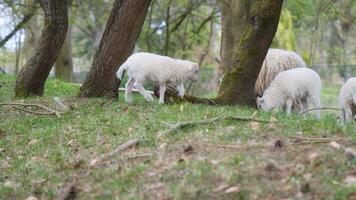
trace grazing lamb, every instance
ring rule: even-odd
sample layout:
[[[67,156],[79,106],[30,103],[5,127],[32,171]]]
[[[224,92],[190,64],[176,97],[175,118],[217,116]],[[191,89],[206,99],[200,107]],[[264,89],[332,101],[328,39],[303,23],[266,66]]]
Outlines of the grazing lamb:
[[[291,112],[291,107],[294,102],[301,102],[301,112],[305,111],[310,103],[316,108],[320,107],[320,101],[321,81],[319,75],[314,71],[310,69],[306,68],[295,68],[297,69],[292,69],[279,73],[271,83],[264,93],[262,97],[257,97],[257,104],[258,108],[264,111],[270,111],[275,108],[279,107],[286,106],[286,112],[288,116]],[[320,111],[317,111],[317,118],[320,118]]]
[[[352,77],[354,78],[349,78],[346,82],[342,87],[340,93],[339,100],[341,111],[341,118],[343,122],[351,121],[352,120],[354,115],[356,115],[356,77]]]
[[[277,74],[283,71],[295,68],[305,68],[306,66],[305,62],[303,60],[299,55],[294,52],[280,49],[269,49],[260,71],[257,79],[255,85],[255,95],[258,96],[262,96],[263,93],[270,84],[274,79]]]
[[[116,74],[119,79],[122,80],[124,71],[127,70],[128,77],[129,77],[125,87],[125,101],[128,103],[132,103],[132,99],[131,95],[134,86],[147,101],[153,101],[153,97],[149,92],[144,89],[143,85],[146,80],[150,80],[159,85],[160,90],[159,91],[160,95],[159,99],[159,103],[164,103],[164,97],[167,83],[177,86],[178,94],[181,97],[183,97],[185,92],[184,86],[184,82],[188,79],[194,82],[198,81],[198,76],[199,68],[198,64],[190,61],[175,59],[169,57],[163,56],[147,53],[135,53],[128,58],[125,63],[122,64]]]

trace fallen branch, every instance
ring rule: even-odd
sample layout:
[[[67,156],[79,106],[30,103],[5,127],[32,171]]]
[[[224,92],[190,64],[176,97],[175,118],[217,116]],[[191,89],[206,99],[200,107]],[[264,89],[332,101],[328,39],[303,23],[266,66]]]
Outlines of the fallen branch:
[[[325,141],[330,141],[328,142],[341,140],[344,138],[336,138],[338,137],[328,138],[312,137],[296,136],[291,136],[291,138],[298,139],[298,140],[302,140],[315,141],[315,140],[320,141],[320,140]]]
[[[52,115],[58,117],[60,116],[60,113],[57,111],[41,105],[37,104],[31,104],[21,103],[11,102],[7,102],[5,103],[0,103],[0,107],[3,106],[9,106],[14,109],[25,112],[32,114],[39,115]],[[25,108],[28,107],[36,107],[48,111],[46,112],[41,112],[28,109]],[[17,106],[23,106],[23,108],[19,107]]]
[[[157,137],[162,137],[162,136],[170,133],[175,131],[179,131],[179,130],[189,126],[193,126],[201,124],[207,124],[215,122],[223,118],[225,116],[223,115],[218,117],[208,119],[206,120],[193,121],[185,122],[180,122],[173,125],[167,124],[169,123],[161,122],[164,124],[170,126],[170,128],[164,131],[158,133]]]
[[[320,110],[335,110],[340,111],[340,109],[339,108],[327,107],[324,107],[320,108],[315,108],[309,109],[300,113],[299,112],[299,116],[300,116],[311,111]]]
[[[257,119],[253,116],[256,114],[254,114],[250,117],[232,116],[228,116],[224,115],[217,117],[204,120],[194,121],[183,122],[179,122],[175,124],[172,125],[165,122],[161,122],[164,124],[170,127],[169,129],[159,132],[157,136],[159,138],[172,132],[179,131],[179,130],[184,128],[198,125],[203,124],[207,124],[215,122],[219,120],[225,120],[229,119],[243,121],[265,122],[271,122],[267,120]]]
[[[220,144],[216,145],[209,145],[217,148],[235,149],[239,149],[237,150],[252,148],[271,148],[274,146],[262,145],[263,144],[259,145],[243,145],[239,146],[235,145],[225,145]]]
[[[122,144],[112,151],[108,153],[104,154],[97,158],[92,160],[90,163],[91,166],[94,166],[116,155],[132,147],[137,145],[139,143],[139,139],[134,139],[127,141],[128,142]]]

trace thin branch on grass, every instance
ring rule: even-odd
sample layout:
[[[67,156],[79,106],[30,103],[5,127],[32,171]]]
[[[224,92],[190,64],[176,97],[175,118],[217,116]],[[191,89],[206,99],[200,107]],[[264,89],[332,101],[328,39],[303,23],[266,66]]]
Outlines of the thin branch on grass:
[[[90,165],[93,166],[94,166],[116,155],[117,155],[122,152],[132,147],[137,145],[139,143],[139,139],[132,139],[122,144],[112,151],[108,153],[102,155],[95,159],[91,161]]]
[[[245,121],[264,122],[271,122],[271,121],[259,119],[256,119],[253,115],[249,117],[233,116],[229,116],[223,115],[221,116],[204,120],[192,121],[183,122],[179,122],[175,124],[172,125],[165,122],[161,122],[164,124],[170,127],[169,129],[162,131],[159,132],[157,136],[159,138],[170,133],[181,130],[182,129],[188,127],[190,127],[203,124],[208,124],[213,123],[219,120],[227,120],[231,119],[232,120]]]
[[[340,109],[339,108],[327,107],[324,107],[320,108],[315,108],[309,109],[300,113],[299,112],[299,116],[300,116],[311,111],[320,110],[335,110],[340,111]]]
[[[335,138],[337,137],[329,138],[324,138],[310,137],[296,136],[292,136],[290,137],[296,139],[300,140],[313,141],[328,141],[328,142],[341,140],[344,138]]]
[[[8,106],[14,109],[15,109],[32,114],[39,115],[52,115],[58,117],[60,116],[60,113],[57,111],[41,105],[37,104],[31,104],[21,103],[11,102],[7,102],[5,103],[0,103],[0,107],[3,106]],[[48,112],[41,112],[28,109],[25,109],[28,107],[36,107],[44,110]],[[22,106],[22,108],[20,107],[17,106]]]
[[[125,88],[119,88],[119,92],[125,92]],[[136,89],[132,89],[132,92],[137,93],[138,93],[140,92]],[[152,91],[147,91],[152,95],[154,95],[154,92]]]

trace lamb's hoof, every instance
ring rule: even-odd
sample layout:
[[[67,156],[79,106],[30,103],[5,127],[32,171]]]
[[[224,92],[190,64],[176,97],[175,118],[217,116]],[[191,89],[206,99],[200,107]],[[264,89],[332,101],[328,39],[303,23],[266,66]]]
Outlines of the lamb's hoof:
[[[164,101],[159,101],[159,104],[164,104]]]

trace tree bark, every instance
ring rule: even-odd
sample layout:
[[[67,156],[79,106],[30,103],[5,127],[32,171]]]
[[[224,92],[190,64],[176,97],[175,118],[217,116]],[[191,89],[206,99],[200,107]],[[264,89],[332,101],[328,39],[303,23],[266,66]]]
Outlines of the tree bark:
[[[44,19],[45,19],[43,30],[41,35],[32,55],[27,62],[18,75],[15,87],[15,97],[24,97],[36,95],[42,96],[44,91],[44,85],[52,67],[55,62],[66,36],[68,24],[68,14],[67,1],[49,0],[41,0],[40,2],[41,6],[44,10],[45,15]]]
[[[69,25],[65,40],[57,59],[55,66],[55,78],[57,78],[66,82],[72,82],[73,76],[73,66],[72,51],[72,47],[71,38],[72,40],[71,34],[72,36],[71,29],[71,25]]]
[[[223,0],[222,5],[222,47],[221,51],[222,65],[224,72],[224,76],[219,91],[217,101],[232,105],[237,104],[242,105],[255,106],[254,86],[264,59],[270,46],[277,29],[282,6],[284,0],[258,0],[254,1],[244,0]]]
[[[116,72],[121,64],[126,60],[133,50],[144,22],[151,0],[115,0],[109,19],[107,23],[103,37],[100,43],[99,48],[94,57],[91,69],[85,81],[80,90],[79,95],[81,97],[101,97],[116,98],[118,94],[119,81],[116,76]]]

